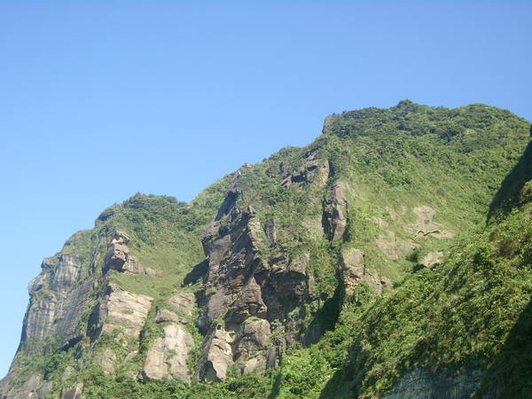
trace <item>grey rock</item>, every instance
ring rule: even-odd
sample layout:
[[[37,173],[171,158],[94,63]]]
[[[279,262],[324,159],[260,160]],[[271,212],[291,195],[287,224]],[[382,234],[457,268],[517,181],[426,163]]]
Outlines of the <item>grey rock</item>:
[[[459,373],[442,370],[436,374],[425,369],[416,369],[403,375],[390,391],[384,395],[385,399],[417,398],[424,399],[434,399],[438,398],[447,399],[458,399],[474,397],[478,395],[483,373],[478,370],[466,369]],[[492,393],[482,393],[482,398],[494,398],[498,397]]]
[[[344,182],[340,181],[335,183],[333,187],[330,199],[327,201],[325,209],[325,230],[330,240],[337,240],[343,238],[347,224],[347,200],[346,196],[347,186]]]
[[[188,356],[194,344],[193,336],[181,326],[175,323],[163,327],[164,334],[164,338],[157,338],[151,346],[147,354],[142,373],[143,378],[147,379],[158,380],[169,378],[177,378],[186,382],[190,382],[190,375],[187,363]]]
[[[78,383],[78,384],[71,388],[64,391],[62,395],[62,399],[81,399],[82,397],[83,384],[82,383]]]
[[[107,289],[107,293],[98,306],[96,312],[96,319],[101,328],[98,335],[93,340],[103,333],[120,330],[127,336],[137,339],[139,338],[140,332],[145,323],[153,298],[143,295],[130,293],[111,283]]]
[[[419,264],[420,267],[424,268],[428,268],[432,269],[440,265],[443,261],[444,257],[443,252],[437,251],[433,252],[429,252],[426,256],[425,255]]]
[[[207,342],[204,345],[200,359],[198,370],[198,376],[201,381],[219,381],[225,379],[227,375],[228,366],[232,363],[233,354],[231,344],[234,339],[234,333],[227,332],[222,325],[217,325]]]
[[[351,295],[362,280],[364,281],[380,295],[385,287],[391,288],[391,281],[388,279],[380,276],[374,271],[368,269],[365,264],[364,257],[364,253],[358,249],[352,248],[341,252],[340,262],[341,272],[346,294]]]
[[[51,289],[59,292],[62,291],[66,291],[72,288],[73,283],[75,282],[79,274],[80,270],[80,266],[78,260],[74,256],[70,255],[62,255],[59,261],[58,266],[54,269],[53,273],[53,277],[51,283]]]
[[[193,293],[186,293],[185,292],[176,294],[170,298],[169,303],[177,308],[181,312],[189,316],[193,314],[196,305],[195,301],[195,297]]]

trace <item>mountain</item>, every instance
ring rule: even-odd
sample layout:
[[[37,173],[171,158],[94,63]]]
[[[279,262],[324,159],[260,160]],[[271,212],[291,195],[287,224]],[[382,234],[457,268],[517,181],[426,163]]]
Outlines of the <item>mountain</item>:
[[[43,260],[41,273],[29,284],[30,302],[24,320],[20,346],[1,388],[2,398],[202,398],[463,397],[475,394],[487,397],[528,397],[530,393],[530,295],[532,291],[530,198],[532,191],[529,122],[504,110],[478,104],[452,109],[427,107],[406,100],[389,109],[369,108],[326,117],[322,134],[306,148],[285,148],[257,165],[247,164],[204,190],[191,203],[181,203],[170,197],[138,194],[103,211],[92,230],[75,233],[57,254]]]

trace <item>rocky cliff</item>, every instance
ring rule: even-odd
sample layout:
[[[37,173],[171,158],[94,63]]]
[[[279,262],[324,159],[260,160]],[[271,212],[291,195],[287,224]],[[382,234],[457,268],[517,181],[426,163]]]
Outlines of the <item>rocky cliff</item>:
[[[305,148],[286,148],[257,165],[245,165],[205,190],[192,203],[180,203],[171,198],[139,194],[102,212],[92,230],[76,233],[55,256],[43,260],[41,273],[29,284],[30,301],[24,321],[20,347],[1,389],[4,398],[189,397],[328,397],[378,396],[403,397],[407,391],[418,397],[458,397],[480,390],[491,360],[526,305],[517,299],[510,314],[489,316],[497,331],[477,324],[469,333],[456,334],[463,346],[476,345],[484,349],[455,351],[456,341],[451,344],[434,332],[466,317],[476,320],[471,308],[462,308],[459,316],[439,307],[443,301],[457,304],[469,278],[491,282],[485,275],[467,274],[461,256],[455,248],[484,226],[486,213],[507,215],[517,203],[524,210],[527,190],[530,173],[526,155],[510,175],[528,140],[529,123],[505,111],[477,104],[457,109],[432,108],[404,101],[389,109],[370,108],[327,117],[321,137]],[[519,295],[530,288],[529,269],[520,267],[518,271],[526,283],[519,288],[503,285]],[[512,187],[511,201],[499,193],[491,200],[500,185]],[[518,248],[529,246],[530,236],[523,236]],[[511,253],[510,258],[529,256],[520,249]],[[497,285],[494,281],[480,301],[489,297]],[[490,387],[489,394],[501,395],[499,387]],[[442,366],[449,376],[434,374]],[[473,331],[482,335],[477,341],[470,338]]]

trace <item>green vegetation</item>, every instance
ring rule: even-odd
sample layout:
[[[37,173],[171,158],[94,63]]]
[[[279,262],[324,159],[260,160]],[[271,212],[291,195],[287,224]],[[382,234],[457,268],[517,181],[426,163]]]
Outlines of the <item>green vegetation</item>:
[[[49,339],[31,341],[16,357],[12,384],[19,387],[34,374],[54,383],[51,398],[57,398],[64,389],[83,383],[84,398],[324,398],[379,397],[390,391],[407,372],[421,369],[457,375],[467,370],[484,370],[478,394],[495,392],[503,397],[528,397],[532,389],[529,381],[532,349],[530,340],[532,279],[532,146],[527,146],[529,123],[506,111],[478,104],[455,109],[433,108],[404,101],[389,109],[371,108],[328,117],[323,135],[307,148],[285,148],[257,165],[245,166],[206,189],[191,203],[179,202],[171,197],[139,194],[102,212],[92,230],[74,234],[54,260],[67,253],[75,256],[81,264],[80,285],[87,280],[95,282],[77,329],[81,339],[70,344]],[[168,300],[177,293],[215,294],[216,286],[203,291],[201,280],[209,268],[200,242],[222,203],[233,181],[238,192],[236,207],[242,211],[253,208],[257,253],[273,268],[280,258],[289,263],[308,259],[309,296],[294,305],[287,317],[303,327],[287,348],[282,320],[273,320],[270,341],[282,342],[280,367],[242,376],[233,367],[225,381],[207,384],[195,382],[188,384],[170,379],[156,382],[135,380],[152,342],[163,334],[164,322],[155,323],[155,313],[163,308],[174,311],[194,338],[195,346],[187,364],[194,370],[204,337],[195,325],[198,310],[191,316],[178,311]],[[110,282],[131,293],[153,297],[153,303],[139,339],[126,339],[117,330],[92,341],[94,309]],[[368,282],[361,281],[352,294],[345,294],[340,256],[351,248],[363,251],[366,271],[376,272],[381,280],[394,282],[379,297]],[[147,273],[102,272],[108,244],[116,229],[128,233],[130,253]],[[345,203],[345,233],[334,241],[324,232],[333,201]],[[114,377],[106,376],[93,359],[109,348],[113,350],[118,366]],[[420,266],[425,255],[442,251],[444,262],[433,269]],[[45,302],[57,296],[46,280],[32,300]],[[343,187],[342,198],[331,198],[339,183]]]

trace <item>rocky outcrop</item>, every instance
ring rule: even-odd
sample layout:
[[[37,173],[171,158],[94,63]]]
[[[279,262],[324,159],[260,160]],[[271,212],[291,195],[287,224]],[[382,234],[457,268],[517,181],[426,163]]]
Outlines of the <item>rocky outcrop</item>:
[[[433,373],[425,369],[416,369],[404,375],[403,375],[390,392],[384,395],[384,398],[389,399],[414,398],[434,398],[457,399],[476,397],[475,394],[478,395],[483,373],[478,370],[471,370],[467,369],[460,373],[444,372]],[[499,397],[493,393],[482,392],[482,397],[487,399]]]
[[[80,267],[79,263],[75,257],[71,255],[62,255],[57,266],[53,271],[52,276],[52,280],[50,286],[51,289],[58,292],[62,292],[71,289],[73,284],[76,280],[78,276],[80,271]]]
[[[281,254],[266,261],[261,255],[260,247],[271,245],[254,210],[250,207],[244,213],[235,207],[226,219],[212,223],[203,241],[204,249],[209,263],[209,267],[204,284],[204,297],[198,325],[206,334],[198,367],[198,375],[201,380],[213,381],[225,379],[228,366],[234,363],[241,374],[266,368],[268,364],[275,365],[279,351],[271,351],[272,359],[268,360],[269,337],[272,335],[271,320],[286,321],[290,312],[304,301],[308,295],[311,278],[308,265],[309,261],[308,255],[303,255],[290,259]],[[294,319],[287,322],[284,339],[293,340],[302,326],[301,320]]]
[[[318,160],[317,156],[318,154],[317,149],[313,149],[306,152],[303,156],[303,167],[294,173],[289,173],[281,180],[281,186],[286,187],[290,186],[292,183],[309,184],[316,181],[319,187],[323,188],[326,184],[330,173],[329,163]],[[284,165],[281,165],[280,171],[285,173]]]
[[[178,311],[188,316],[192,315],[196,306],[196,302],[194,294],[185,292],[181,292],[176,294],[169,299],[169,304],[173,306],[178,309]]]
[[[190,381],[190,372],[188,368],[187,361],[190,352],[194,344],[193,336],[177,323],[173,323],[163,326],[163,336],[155,339],[147,353],[142,373],[142,377],[146,379],[159,380],[167,378],[177,378],[186,382]]]
[[[42,399],[46,398],[53,388],[52,384],[44,380],[42,376],[38,374],[31,374],[26,380],[23,385],[19,387],[15,386],[8,391],[3,393],[6,396],[0,396],[0,397],[8,399]]]
[[[229,365],[232,364],[233,357],[233,353],[231,345],[234,340],[234,332],[227,332],[221,324],[218,324],[213,331],[209,332],[208,339],[204,345],[203,348],[198,365],[198,376],[201,381],[219,381],[226,378]]]
[[[443,263],[444,256],[443,252],[438,251],[434,251],[429,253],[423,257],[423,259],[419,262],[418,267],[419,268],[427,268],[432,269],[438,266]]]
[[[342,251],[340,261],[341,273],[346,294],[349,295],[353,293],[358,285],[363,281],[365,282],[379,294],[381,294],[384,289],[393,287],[390,280],[384,277],[380,277],[375,271],[368,270],[365,264],[363,252],[355,248]]]
[[[434,209],[427,205],[423,205],[412,209],[416,219],[415,223],[406,224],[406,229],[417,238],[433,237],[436,238],[450,238],[454,237],[454,233],[446,229],[440,224],[435,222],[434,220],[436,213]]]
[[[347,223],[347,185],[343,182],[339,181],[334,184],[330,198],[325,202],[324,221],[324,228],[330,240],[338,240],[342,238],[346,229]]]
[[[114,331],[118,331],[124,334],[124,336],[133,338],[138,340],[141,330],[145,323],[148,314],[150,310],[153,298],[143,295],[130,293],[113,284],[109,284],[106,294],[96,308],[91,319],[91,324],[99,327],[96,334],[91,338],[95,340],[104,333],[110,333]]]
[[[130,253],[128,246],[130,239],[128,235],[121,231],[116,231],[113,236],[113,237],[108,246],[108,251],[106,255],[103,267],[104,274],[110,270],[115,270],[121,272],[126,272],[140,274],[154,274],[154,270],[143,268],[138,262]]]
[[[41,264],[42,271],[28,286],[30,297],[30,304],[26,313],[22,333],[21,348],[29,342],[37,343],[42,339],[50,335],[63,339],[65,344],[75,336],[77,324],[81,316],[79,309],[83,308],[93,284],[92,278],[86,279],[82,284],[78,284],[80,269],[79,260],[74,255],[62,255],[57,258],[45,258]]]
[[[81,383],[77,384],[73,387],[64,391],[62,395],[61,399],[81,399],[82,397],[83,385],[84,384]]]

